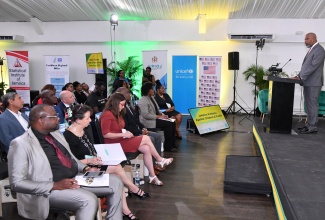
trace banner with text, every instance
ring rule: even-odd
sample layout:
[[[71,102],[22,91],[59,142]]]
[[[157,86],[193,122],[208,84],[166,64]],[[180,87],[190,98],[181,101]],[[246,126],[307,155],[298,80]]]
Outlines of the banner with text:
[[[25,104],[30,104],[30,90],[29,69],[29,64],[28,51],[6,51],[9,79],[9,86],[10,88],[14,88],[21,97]]]
[[[160,80],[161,84],[167,89],[167,50],[154,50],[152,51],[142,51],[143,61],[143,67],[145,70],[147,66],[151,67],[151,74],[155,76],[155,80]]]
[[[188,114],[188,108],[196,108],[196,86],[197,64],[197,56],[173,56],[172,59],[172,99],[175,105],[175,110],[176,110],[183,114]]]
[[[221,56],[200,56],[199,59],[199,84],[198,105],[199,107],[203,106],[207,106],[219,104],[220,103],[220,99],[221,67]]]
[[[89,74],[104,74],[103,59],[102,53],[89,53],[91,54],[86,54],[86,58],[87,72]]]
[[[45,55],[45,63],[46,79],[46,83],[48,84],[52,84],[55,86],[56,90],[56,96],[58,97],[64,85],[69,82],[69,56],[67,55]]]

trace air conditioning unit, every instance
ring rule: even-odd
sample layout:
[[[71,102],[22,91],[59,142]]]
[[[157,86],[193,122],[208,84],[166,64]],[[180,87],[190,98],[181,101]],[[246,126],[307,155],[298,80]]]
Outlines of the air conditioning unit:
[[[4,41],[11,42],[15,41],[16,42],[23,42],[24,40],[24,36],[18,35],[9,35],[7,36],[0,36],[0,41]]]
[[[269,42],[274,40],[274,34],[228,34],[228,38],[231,40],[239,41],[254,42],[261,39],[262,38]]]

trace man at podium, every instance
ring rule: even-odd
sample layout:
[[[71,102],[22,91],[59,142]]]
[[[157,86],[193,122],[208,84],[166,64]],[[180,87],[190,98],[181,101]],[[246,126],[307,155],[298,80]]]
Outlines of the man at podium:
[[[304,58],[300,72],[296,79],[301,79],[304,90],[304,97],[306,108],[307,118],[307,122],[305,126],[298,129],[299,133],[306,134],[317,133],[318,109],[318,99],[321,89],[323,85],[323,72],[325,55],[325,51],[323,47],[317,42],[317,37],[315,33],[308,33],[305,37],[305,45],[309,50]]]

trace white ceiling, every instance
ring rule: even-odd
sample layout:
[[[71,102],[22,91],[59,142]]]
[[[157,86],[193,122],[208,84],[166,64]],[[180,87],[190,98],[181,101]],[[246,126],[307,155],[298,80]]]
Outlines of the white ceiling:
[[[117,14],[121,20],[195,20],[199,14],[205,14],[207,19],[253,19],[264,18],[297,19],[321,19],[325,18],[325,0],[0,0],[0,22],[29,22],[31,18],[37,18],[41,21],[46,22],[69,21],[107,21],[112,13]]]

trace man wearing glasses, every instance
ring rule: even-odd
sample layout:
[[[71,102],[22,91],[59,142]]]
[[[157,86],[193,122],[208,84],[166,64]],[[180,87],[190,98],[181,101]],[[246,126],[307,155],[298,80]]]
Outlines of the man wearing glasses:
[[[18,111],[23,108],[24,103],[20,96],[15,92],[9,92],[2,97],[3,107],[4,105],[5,110],[0,116],[0,140],[3,146],[4,146],[4,150],[8,153],[10,142],[15,138],[23,134],[27,130],[29,121],[28,117],[24,114]]]
[[[31,111],[29,116],[30,122],[30,128],[22,135],[13,140],[10,145],[10,150],[8,156],[8,169],[10,183],[13,190],[17,192],[17,202],[18,214],[29,219],[47,219],[50,207],[74,211],[78,220],[87,220],[94,219],[98,208],[98,201],[97,196],[106,196],[108,208],[106,219],[114,220],[122,219],[122,210],[121,203],[123,185],[120,179],[115,175],[109,175],[109,187],[93,187],[81,188],[78,183],[74,178],[78,173],[88,171],[95,168],[91,168],[84,164],[74,157],[63,135],[57,130],[59,126],[59,119],[53,107],[48,105],[37,105]]]

